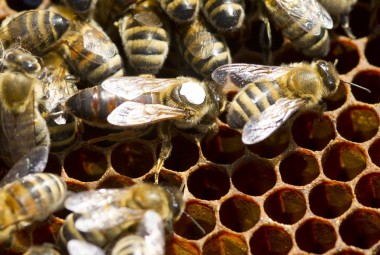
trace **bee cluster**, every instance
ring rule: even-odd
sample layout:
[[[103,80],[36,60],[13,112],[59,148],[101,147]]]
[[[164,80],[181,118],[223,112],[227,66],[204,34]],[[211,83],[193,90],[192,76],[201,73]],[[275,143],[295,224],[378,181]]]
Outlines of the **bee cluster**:
[[[78,254],[82,250],[97,254],[380,254],[380,140],[379,136],[380,64],[379,2],[367,0],[318,1],[312,0],[222,0],[112,0],[12,1],[0,0],[2,25],[0,29],[1,51],[0,95],[1,111],[0,150],[1,154],[0,211],[6,209],[0,217],[0,254]],[[348,85],[349,80],[362,88]],[[171,187],[177,187],[181,192],[174,192]]]

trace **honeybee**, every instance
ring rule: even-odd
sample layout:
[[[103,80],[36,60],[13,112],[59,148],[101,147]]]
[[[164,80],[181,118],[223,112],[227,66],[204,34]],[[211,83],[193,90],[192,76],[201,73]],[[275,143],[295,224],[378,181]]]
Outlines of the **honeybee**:
[[[162,224],[171,229],[173,221],[178,220],[184,209],[184,204],[181,194],[170,187],[162,187],[157,185],[145,183],[139,183],[127,188],[115,189],[104,189],[82,192],[74,194],[68,197],[65,202],[65,207],[75,213],[68,216],[64,224],[59,231],[58,241],[58,245],[63,248],[67,247],[68,242],[73,239],[85,241],[104,248],[109,244],[115,241],[125,233],[129,233],[131,229],[143,222],[145,228],[150,221],[150,227],[155,228],[155,225]],[[157,229],[153,229],[160,234],[164,230]],[[147,214],[148,211],[154,211],[153,216],[152,213]]]
[[[11,166],[32,148],[38,145],[42,145],[49,146],[50,143],[49,134],[46,124],[38,109],[37,103],[41,96],[41,86],[40,82],[36,77],[24,74],[23,72],[16,72],[11,70],[7,70],[0,74],[0,94],[1,98],[0,111],[1,126],[0,131],[0,151],[4,161],[9,166]]]
[[[228,0],[201,0],[201,8],[207,20],[219,31],[223,32],[230,31],[234,31],[240,28],[243,23],[245,16],[245,5],[243,0],[232,0],[234,1]]]
[[[168,31],[169,29],[166,22],[161,17],[163,16],[157,2],[152,0],[145,0],[138,3],[136,7],[130,10],[123,18],[119,20],[119,32],[122,39],[125,54],[131,67],[135,70],[137,74],[157,74],[163,65],[166,59],[168,53],[170,40]]]
[[[283,36],[289,39],[294,47],[295,48],[308,56],[314,57],[318,57],[327,55],[330,45],[330,41],[327,29],[331,29],[333,26],[333,22],[328,12],[315,0],[293,0],[289,1],[283,0],[262,0],[270,17],[278,29],[282,32]]]
[[[28,153],[23,156],[10,170],[0,182],[0,242],[4,242],[9,239],[9,235],[4,239],[2,238],[3,231],[7,231],[11,227],[15,225],[19,228],[24,227],[35,221],[41,221],[61,206],[66,194],[66,185],[59,176],[47,173],[41,173],[45,168],[48,157],[48,147],[40,146],[34,148]]]
[[[122,236],[116,241],[106,247],[106,251],[110,254],[115,255],[132,255],[136,254],[147,255],[164,255],[165,241],[165,236],[163,223],[159,214],[152,210],[147,210],[142,217],[141,221],[137,223],[136,231],[131,231],[123,236]],[[87,255],[105,255],[106,253],[102,248],[86,241],[73,239],[66,244],[70,255],[77,255],[77,250],[84,250],[88,251]]]
[[[242,88],[229,105],[227,115],[227,123],[233,128],[243,128],[242,139],[245,144],[254,144],[263,140],[269,136],[275,131],[295,112],[299,109],[315,105],[324,97],[331,95],[336,91],[340,82],[339,76],[333,64],[322,60],[309,63],[297,63],[289,65],[279,66],[267,66],[251,64],[232,64],[223,66],[216,69],[212,75],[213,80],[221,84],[233,83]]]
[[[35,11],[37,10],[32,10],[23,12],[3,23],[2,27],[0,29],[0,40],[3,48],[6,49],[16,42],[23,48],[36,55],[40,55],[44,53],[57,43],[62,36],[69,28],[69,21],[60,15],[46,10]]]
[[[72,9],[74,13],[83,18],[86,18],[88,15],[91,8],[94,3],[92,0],[64,0],[65,4],[70,8]]]
[[[162,79],[147,77],[122,77],[120,78],[109,78],[100,85],[80,91],[65,102],[67,109],[79,118],[92,122],[99,123],[108,123],[116,126],[127,127],[133,127],[157,123],[161,124],[158,128],[162,141],[162,147],[156,169],[156,178],[158,177],[158,173],[164,161],[169,155],[171,150],[170,135],[170,123],[180,129],[197,129],[200,133],[204,133],[214,125],[217,117],[225,105],[224,95],[221,92],[221,88],[211,81],[200,82],[194,78],[184,77]]]
[[[29,52],[22,48],[15,45],[15,46],[8,49],[3,52],[3,57],[1,63],[5,68],[15,71],[24,72],[25,74],[29,74],[34,76],[38,76],[38,75],[41,71],[42,68],[40,63],[38,59],[33,55]]]
[[[47,124],[49,130],[51,143],[50,148],[52,152],[60,152],[62,151],[74,143],[76,139],[77,125],[77,118],[63,108],[63,104],[64,100],[78,91],[75,83],[79,80],[68,72],[68,68],[64,61],[60,56],[53,52],[48,53],[50,54],[45,55],[43,59],[46,66],[43,73],[40,78],[42,82],[42,87],[43,95],[39,102],[39,108]]]
[[[60,255],[60,253],[51,246],[46,244],[46,245],[37,245],[29,247],[29,249],[22,255]]]
[[[161,0],[160,3],[162,8],[166,13],[170,19],[177,23],[189,23],[193,21],[194,21],[198,14],[199,8],[199,0]]]
[[[182,47],[182,54],[187,63],[199,74],[205,77],[209,77],[214,69],[222,65],[231,63],[231,58],[229,49],[223,37],[209,28],[206,23],[203,17],[199,15],[198,19],[189,25],[185,25],[178,29],[177,39]]]
[[[318,1],[329,13],[334,21],[334,26],[336,26],[340,24],[343,29],[347,35],[351,38],[355,38],[355,37],[352,33],[349,23],[349,14],[351,10],[353,5],[358,1],[356,0],[338,0],[334,1],[322,0],[318,0]]]
[[[78,75],[85,83],[86,88],[100,83],[107,78],[122,76],[125,72],[122,59],[116,46],[111,40],[106,33],[103,32],[101,27],[92,21],[85,21],[77,19],[73,14],[63,8],[58,8],[66,17],[71,18],[71,26],[61,41],[58,51],[63,57],[68,64],[74,74]]]

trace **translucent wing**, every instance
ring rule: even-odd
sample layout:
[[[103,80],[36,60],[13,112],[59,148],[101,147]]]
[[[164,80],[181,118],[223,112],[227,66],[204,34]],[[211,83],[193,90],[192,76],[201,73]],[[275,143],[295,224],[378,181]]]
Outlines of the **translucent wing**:
[[[110,78],[106,80],[101,84],[102,88],[111,93],[119,96],[129,100],[135,99],[136,97],[140,96],[145,93],[152,92],[158,92],[164,89],[179,83],[182,80],[178,79],[164,79],[141,77],[121,77],[117,78]]]
[[[79,213],[91,212],[93,210],[122,200],[129,196],[129,192],[128,189],[101,189],[97,190],[94,190],[81,192],[73,194],[66,198],[64,205],[66,209]]]
[[[67,244],[67,249],[70,255],[105,255],[106,253],[99,247],[93,244],[82,240],[72,239]]]
[[[293,67],[285,66],[271,66],[251,64],[237,63],[235,64],[227,64],[219,67],[214,70],[211,76],[214,81],[222,85],[227,85],[225,84],[232,83],[236,85],[236,86],[243,87],[247,84],[252,82],[267,81],[272,81],[285,74],[290,71]]]
[[[244,126],[242,136],[242,140],[244,144],[254,144],[259,142],[265,139],[271,135],[275,131],[297,110],[304,105],[305,101],[301,99],[297,99],[281,98],[272,105],[265,109],[260,116],[258,120],[252,117]]]
[[[23,156],[8,172],[0,182],[0,187],[15,180],[23,177],[29,174],[43,172],[45,168],[48,159],[48,155],[49,149],[45,146],[38,146],[33,148],[30,152]]]
[[[319,35],[321,27],[329,29],[333,28],[333,22],[329,14],[322,5],[321,5],[315,0],[275,0],[276,3],[287,13],[290,18],[298,24],[301,28],[307,32],[311,32],[316,35]]]
[[[164,228],[161,216],[156,212],[152,210],[145,211],[145,213],[142,221],[138,228],[138,234],[144,237],[145,241],[145,249],[148,251],[154,251],[153,255],[165,255],[165,237]]]
[[[150,11],[144,11],[137,13],[134,15],[134,19],[144,26],[155,27],[162,27],[163,24],[162,24],[161,20],[154,12]]]
[[[184,40],[184,44],[188,51],[194,56],[201,59],[205,59],[209,58],[212,54],[214,50],[214,41],[213,37],[211,33],[207,31],[200,31],[190,36],[189,36]]]
[[[127,101],[123,103],[112,111],[111,114],[108,115],[107,120],[110,124],[121,126],[133,126],[154,123],[154,122],[172,119],[181,119],[186,117],[186,113],[185,110],[159,104],[145,104],[134,102]]]
[[[110,206],[106,206],[85,214],[79,217],[75,222],[75,226],[79,231],[86,232],[90,232],[95,230],[104,229],[108,229],[119,226],[120,227],[122,226],[126,228],[131,225],[139,221],[143,218],[144,210],[138,210],[125,207]]]

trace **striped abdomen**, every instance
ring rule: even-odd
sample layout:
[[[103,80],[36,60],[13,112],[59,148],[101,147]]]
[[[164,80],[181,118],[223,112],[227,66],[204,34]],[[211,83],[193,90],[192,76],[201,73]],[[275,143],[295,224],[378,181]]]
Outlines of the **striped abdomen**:
[[[50,133],[50,150],[53,152],[60,152],[64,150],[74,143],[76,139],[77,125],[77,120],[75,116],[70,113],[66,112],[64,116],[66,123],[64,124],[57,124],[51,116],[48,116],[45,118],[49,133]]]
[[[214,27],[220,31],[231,31],[239,28],[242,24],[245,16],[244,5],[244,1],[240,0],[202,0],[202,8],[203,12],[208,20]]]
[[[20,221],[39,221],[45,219],[50,214],[59,209],[63,202],[66,195],[67,188],[65,182],[57,175],[46,173],[37,173],[35,174],[31,174],[10,183],[1,188],[1,197],[5,199],[5,203],[8,207],[7,209],[12,211],[11,218],[5,219],[7,221],[0,224],[0,225],[5,226],[14,224]]]
[[[57,244],[60,250],[65,251],[67,250],[67,244],[70,240],[74,239],[87,241],[100,247],[103,247],[110,243],[112,243],[122,232],[128,228],[128,226],[119,226],[103,230],[101,229],[95,229],[88,232],[82,232],[76,229],[75,222],[81,215],[76,213],[71,213],[66,217],[65,221],[60,230],[58,236]]]
[[[214,70],[218,67],[227,64],[231,63],[231,58],[229,49],[223,37],[218,34],[218,33],[210,31],[206,26],[204,18],[199,17],[197,20],[192,23],[192,25],[185,28],[179,34],[180,38],[179,39],[183,48],[183,54],[184,58],[195,71],[205,77],[209,77]],[[204,43],[207,48],[211,43],[212,47],[212,51],[209,57],[202,57],[194,55],[194,51],[190,50],[193,45],[191,44],[186,45],[185,41],[186,42],[197,41],[197,45]],[[200,32],[203,33],[210,33],[210,37],[211,41],[200,42],[196,39],[193,40],[191,37],[198,36]]]
[[[187,23],[193,21],[196,17],[198,13],[199,7],[199,0],[161,0],[160,3],[162,8],[172,20],[178,23]]]
[[[138,13],[136,14],[129,14],[123,17],[119,23],[119,32],[122,40],[124,51],[131,67],[135,70],[137,74],[156,74],[159,72],[165,61],[169,50],[169,35],[163,21],[156,26],[151,26],[138,21],[135,17]],[[142,10],[154,17],[162,17],[161,13],[157,12],[153,9]]]
[[[76,25],[63,39],[64,43],[60,46],[60,52],[72,70],[73,73],[78,75],[82,80],[87,82],[88,87],[99,84],[106,79],[112,77],[119,77],[124,75],[125,71],[121,57],[116,46],[106,34],[99,27],[94,24],[80,21],[75,21]]]
[[[235,96],[233,100],[230,104],[228,109],[227,118],[227,123],[233,128],[243,128],[246,122],[252,117],[259,118],[262,112],[269,106],[274,104],[277,100],[283,96],[283,93],[277,82],[259,82],[257,83],[252,83],[247,85]]]
[[[69,25],[69,21],[59,15],[46,10],[41,10],[39,11],[27,11],[22,13],[11,20],[4,26],[0,30],[0,40],[4,48],[8,48],[14,43],[20,43],[21,46],[35,55],[40,55],[60,39],[63,34],[68,30]]]
[[[90,122],[94,122],[100,124],[108,124],[107,119],[108,115],[117,107],[127,100],[114,94],[110,93],[106,91],[100,86],[95,86],[91,88],[84,89],[75,94],[66,101],[66,105],[67,109],[77,117],[85,120]],[[160,99],[159,99],[157,94],[146,93],[133,100],[134,102],[138,102],[146,104],[160,103]]]
[[[121,238],[115,245],[112,249],[112,251],[111,255],[135,255],[139,254],[142,255],[149,255],[145,253],[146,248],[145,247],[145,242],[144,237],[137,235],[128,235],[128,236]],[[151,251],[153,255],[155,251]]]
[[[267,8],[275,25],[278,29],[282,31],[283,36],[288,38],[296,49],[299,50],[306,55],[313,57],[319,57],[327,55],[330,45],[330,41],[329,37],[328,32],[325,28],[321,27],[320,32],[317,36],[312,31],[308,32],[302,29],[300,25],[292,20],[286,12],[275,3],[277,1],[265,1],[272,3],[267,4]],[[309,26],[318,26],[320,25],[315,23],[313,24],[309,24]],[[305,16],[309,15],[308,13],[304,13]]]

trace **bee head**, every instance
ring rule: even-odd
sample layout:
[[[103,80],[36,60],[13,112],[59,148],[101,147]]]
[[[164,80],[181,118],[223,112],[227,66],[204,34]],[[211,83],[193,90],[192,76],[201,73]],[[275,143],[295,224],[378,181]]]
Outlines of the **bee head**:
[[[169,198],[169,203],[172,211],[173,221],[178,220],[184,210],[184,208],[185,204],[183,200],[183,195],[181,191],[172,186],[165,186],[162,188],[164,188],[167,194],[168,200]]]
[[[320,60],[316,62],[316,66],[317,70],[321,77],[324,85],[325,90],[324,92],[325,96],[335,92],[338,86],[340,81],[338,72],[337,72],[335,67],[332,63],[322,60]]]

